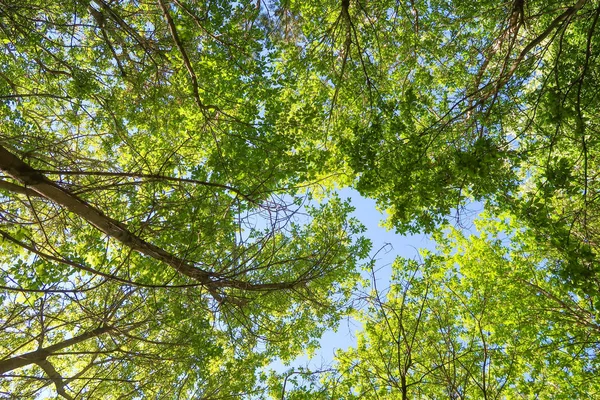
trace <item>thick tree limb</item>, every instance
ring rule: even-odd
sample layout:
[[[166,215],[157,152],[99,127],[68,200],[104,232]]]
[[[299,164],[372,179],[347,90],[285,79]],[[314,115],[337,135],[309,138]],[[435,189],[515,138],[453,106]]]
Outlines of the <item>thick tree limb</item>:
[[[69,347],[87,340],[101,335],[112,330],[113,326],[103,326],[93,330],[71,338],[47,347],[7,359],[0,361],[0,375],[4,374],[11,371],[34,363],[38,363],[44,360],[52,354]]]
[[[203,285],[201,284],[170,285],[166,284],[146,284],[128,279],[121,278],[112,274],[103,272],[97,269],[89,267],[83,264],[75,262],[63,256],[57,256],[43,252],[34,245],[26,243],[14,237],[4,230],[0,230],[0,238],[8,240],[30,252],[37,255],[42,258],[72,267],[76,269],[88,272],[94,275],[103,277],[107,280],[118,282],[132,286],[148,288],[189,288]],[[57,290],[29,289],[4,286],[0,286],[0,289],[9,290],[20,292],[57,293],[67,293],[71,291],[67,290]],[[78,289],[79,292],[84,289]]]
[[[136,251],[172,266],[177,271],[196,280],[204,285],[210,285],[212,281],[209,273],[192,265],[185,260],[175,256],[133,234],[124,224],[109,217],[93,206],[52,182],[44,176],[0,145],[0,169],[10,176],[44,197],[61,205],[71,212],[81,217],[107,235],[117,240]]]
[[[36,362],[44,371],[49,378],[51,379],[55,386],[57,393],[67,400],[73,400],[73,397],[66,392],[65,387],[65,383],[63,377],[59,374],[51,363],[48,360],[44,359],[43,360]]]
[[[223,296],[216,290],[220,288],[233,288],[241,290],[258,291],[266,291],[291,289],[308,279],[302,276],[292,281],[257,284],[233,279],[198,268],[188,261],[174,255],[163,249],[144,240],[132,232],[122,223],[106,215],[100,210],[53,182],[24,162],[5,148],[0,145],[0,169],[6,174],[22,183],[25,187],[54,202],[61,205],[69,211],[79,216],[105,234],[117,240],[131,249],[168,265],[180,273],[193,279],[208,289],[212,296],[218,301],[223,301]]]
[[[0,179],[0,190],[5,190],[16,193],[20,194],[24,194],[28,196],[35,197],[41,197],[40,194],[26,187],[25,187],[6,181]]]

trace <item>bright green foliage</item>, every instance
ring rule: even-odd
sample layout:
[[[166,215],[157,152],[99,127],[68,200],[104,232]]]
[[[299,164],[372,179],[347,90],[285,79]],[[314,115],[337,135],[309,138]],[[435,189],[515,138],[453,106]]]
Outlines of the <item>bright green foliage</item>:
[[[597,291],[597,208],[598,112],[598,24],[600,9],[594,1],[488,1],[368,2],[358,1],[310,3],[290,0],[280,4],[279,37],[273,38],[280,52],[277,67],[295,79],[295,93],[311,99],[311,115],[320,114],[322,123],[315,127],[307,120],[302,121],[308,131],[321,130],[321,140],[314,143],[325,148],[339,169],[338,183],[352,185],[364,195],[375,199],[389,214],[388,227],[401,232],[431,231],[472,198],[514,213],[538,234],[539,244],[565,261],[561,274],[569,284]],[[331,169],[332,161],[320,163]]]
[[[212,395],[237,396],[247,389],[241,378],[253,382],[252,368],[243,367],[236,360],[260,361],[263,356],[244,354],[246,350],[231,351],[226,335],[211,328],[210,315],[200,300],[188,294],[189,290],[160,291],[128,288],[107,283],[87,292],[7,294],[3,299],[2,352],[10,361],[16,356],[42,349],[48,349],[90,332],[99,333],[67,347],[51,350],[47,354],[38,356],[23,368],[10,371],[5,369],[7,361],[0,361],[0,367],[4,375],[2,390],[25,398],[34,398],[42,388],[52,385],[64,398],[159,397],[192,397]],[[223,388],[221,381],[231,374],[239,375],[240,379]]]
[[[336,373],[326,378],[327,398],[386,399],[442,398],[461,399],[501,398],[506,399],[530,398],[551,399],[594,398],[600,394],[599,366],[597,361],[599,332],[598,311],[592,297],[567,289],[553,274],[553,262],[537,249],[532,236],[496,220],[478,220],[479,236],[467,236],[450,228],[438,237],[438,251],[425,255],[422,263],[399,258],[394,265],[392,283],[388,290],[375,290],[370,294],[368,307],[358,313],[358,318],[363,322],[364,332],[359,334],[357,347],[337,353]]]
[[[407,2],[385,1],[368,2],[360,1],[309,3],[302,1],[286,1],[281,4],[288,44],[282,46],[285,61],[297,61],[297,78],[310,88],[314,106],[326,113],[327,122],[323,136],[331,136],[334,156],[344,163],[349,179],[362,194],[376,199],[390,214],[390,226],[402,232],[432,229],[467,199],[493,199],[496,203],[530,206],[518,193],[517,185],[536,169],[542,177],[550,171],[552,182],[547,184],[535,174],[534,181],[546,187],[541,200],[548,209],[540,218],[551,219],[553,198],[561,199],[567,187],[578,193],[584,204],[574,208],[584,209],[594,203],[596,135],[598,52],[597,22],[600,11],[595,2],[582,0],[569,2],[553,1],[416,1]],[[588,218],[564,215],[553,220],[568,220],[567,224],[584,225],[591,223],[591,211],[580,211]],[[556,166],[565,156],[569,162]],[[327,90],[330,96],[319,95]]]
[[[291,89],[276,66],[277,55],[266,26],[254,2],[134,1],[49,1],[8,1],[0,5],[0,65],[1,227],[0,320],[2,324],[3,392],[34,397],[50,386],[64,398],[231,398],[254,392],[256,370],[277,356],[286,360],[315,345],[315,339],[340,319],[357,277],[357,261],[368,253],[369,243],[359,237],[363,227],[348,217],[352,206],[332,195],[319,203],[311,200],[322,152],[311,150],[313,138],[298,129],[296,119],[307,120],[317,117],[308,105],[287,96]],[[87,332],[97,333],[76,343],[64,342]],[[20,365],[13,360],[32,351],[28,364]],[[132,293],[125,303],[115,303],[124,293]]]
[[[351,186],[389,212],[388,227],[401,232],[433,232],[470,200],[480,201],[497,214],[507,213],[520,222],[508,249],[490,238],[439,237],[444,253],[427,257],[423,265],[402,261],[395,266],[396,282],[387,297],[380,292],[362,318],[369,323],[358,348],[339,357],[343,376],[358,376],[316,393],[317,376],[305,371],[294,375],[297,398],[340,396],[383,396],[398,385],[414,396],[506,396],[510,393],[568,393],[565,384],[594,393],[592,347],[586,347],[593,336],[599,289],[598,122],[598,59],[600,6],[593,0],[467,1],[462,0],[400,1],[329,0],[311,1],[74,0],[69,1],[9,0],[0,3],[0,305],[2,393],[34,397],[50,386],[63,398],[199,397],[214,398],[261,396],[256,372],[275,357],[287,360],[316,346],[316,339],[346,313],[370,242],[360,237],[364,228],[349,216],[353,207],[335,196],[333,188]],[[375,359],[370,367],[351,364],[360,357]],[[396,350],[375,353],[392,342]],[[123,382],[122,392],[113,391],[115,381]],[[280,381],[273,393],[287,391]],[[309,381],[301,393],[301,376]]]

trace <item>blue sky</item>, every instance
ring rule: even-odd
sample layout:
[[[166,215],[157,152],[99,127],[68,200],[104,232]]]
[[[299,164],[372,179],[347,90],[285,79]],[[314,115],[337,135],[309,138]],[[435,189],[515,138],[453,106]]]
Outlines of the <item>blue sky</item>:
[[[339,196],[343,199],[350,198],[355,210],[352,216],[360,220],[366,228],[365,236],[369,238],[372,242],[371,256],[376,260],[375,267],[378,290],[382,291],[389,287],[391,274],[391,266],[396,257],[419,259],[419,249],[435,250],[435,244],[430,235],[423,234],[409,235],[401,235],[380,226],[386,215],[377,210],[375,201],[362,197],[356,190],[345,188],[338,191]],[[333,363],[336,350],[349,348],[356,345],[356,335],[362,328],[360,323],[350,318],[345,318],[340,324],[336,331],[326,331],[320,341],[320,348],[312,358],[305,356],[299,357],[287,366],[278,361],[273,363],[269,367],[274,369],[278,372],[283,372],[292,368],[304,367],[313,370],[325,369]],[[467,205],[460,213],[460,223],[456,227],[471,233],[477,233],[472,221],[484,209],[481,203],[474,202]],[[456,220],[450,219],[450,223],[456,224]],[[450,214],[455,215],[456,209]]]
[[[363,197],[356,191],[349,188],[339,190],[338,194],[342,199],[350,198],[355,210],[352,216],[361,221],[366,228],[365,236],[369,238],[372,242],[371,256],[376,260],[376,272],[378,289],[384,289],[388,287],[391,274],[391,265],[396,257],[415,258],[419,256],[419,249],[426,248],[433,251],[435,244],[428,235],[422,234],[407,236],[397,234],[393,231],[389,231],[379,225],[385,217],[385,213],[379,212],[376,208],[375,201]],[[295,367],[308,367],[316,370],[332,364],[336,349],[345,349],[356,344],[355,332],[362,330],[360,324],[356,321],[347,318],[340,323],[337,331],[329,331],[324,334],[320,342],[321,346],[312,359],[305,356],[298,358],[287,367],[278,361],[269,366],[280,372]]]

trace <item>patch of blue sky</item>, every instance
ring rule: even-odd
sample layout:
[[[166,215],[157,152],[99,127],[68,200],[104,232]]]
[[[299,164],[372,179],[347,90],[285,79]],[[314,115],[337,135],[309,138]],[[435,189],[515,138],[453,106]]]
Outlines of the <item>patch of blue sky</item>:
[[[419,258],[419,249],[425,249],[434,250],[435,244],[428,235],[423,234],[411,235],[401,235],[383,228],[380,223],[386,218],[385,212],[379,211],[376,206],[375,201],[363,197],[353,189],[347,188],[339,190],[338,195],[343,199],[350,199],[355,210],[351,216],[359,220],[366,228],[365,236],[370,239],[373,245],[370,256],[375,262],[375,277],[378,288],[388,288],[392,274],[392,265],[397,256],[408,258]],[[307,368],[313,370],[323,369],[332,364],[337,350],[356,346],[356,334],[362,330],[361,323],[349,317],[342,321],[336,330],[327,330],[320,340],[320,349],[313,355],[304,355],[287,364],[277,361],[268,367],[280,373],[293,368]],[[369,280],[373,279],[370,271],[363,271],[362,274],[364,278]]]
[[[349,188],[345,188],[338,191],[338,195],[343,199],[350,199],[355,210],[351,216],[359,220],[366,227],[365,236],[373,242],[370,256],[374,261],[374,271],[362,270],[362,277],[376,285],[381,294],[387,292],[392,278],[392,265],[397,257],[421,260],[421,250],[435,251],[437,245],[430,235],[426,234],[402,235],[381,226],[383,221],[387,218],[385,211],[378,210],[375,201],[364,197],[354,190]],[[288,363],[277,361],[270,364],[267,368],[279,373],[287,371],[304,369],[313,371],[326,370],[334,364],[336,351],[355,347],[357,334],[363,330],[362,323],[350,317],[346,317],[336,328],[326,331],[319,341],[319,350],[314,354],[301,356]],[[474,222],[483,210],[483,203],[473,202],[468,204],[461,210],[453,210],[450,219],[450,223],[467,234],[478,234]]]

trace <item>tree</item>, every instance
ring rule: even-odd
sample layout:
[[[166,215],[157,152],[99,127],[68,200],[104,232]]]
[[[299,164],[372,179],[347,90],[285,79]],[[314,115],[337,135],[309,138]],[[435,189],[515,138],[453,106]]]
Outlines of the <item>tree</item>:
[[[517,223],[488,219],[478,221],[479,236],[468,236],[451,229],[438,236],[439,247],[435,253],[425,254],[422,262],[398,258],[393,267],[394,275],[388,291],[375,288],[370,294],[368,307],[357,313],[365,329],[359,334],[357,347],[338,352],[336,370],[323,380],[329,398],[391,399],[432,398],[472,399],[511,398],[566,398],[596,396],[600,389],[597,359],[599,326],[596,321],[597,309],[592,296],[571,292],[552,272],[553,261],[538,250],[534,235],[523,231]]]
[[[2,111],[0,166],[3,304],[0,319],[6,322],[0,368],[5,392],[34,396],[50,383],[62,398],[135,396],[228,398],[251,392],[256,370],[273,357],[290,357],[308,346],[339,318],[356,276],[355,266],[369,244],[358,236],[363,228],[347,217],[352,207],[334,197],[320,203],[311,201],[315,178],[307,165],[314,161],[298,150],[308,138],[276,125],[289,104],[280,102],[281,88],[270,59],[271,46],[254,3],[216,2],[200,6],[190,2],[162,0],[151,4],[132,2],[8,2],[1,5],[2,70],[0,76]],[[115,381],[123,383],[121,392],[112,390]]]
[[[176,325],[168,319],[173,319],[172,310],[160,309],[147,305],[148,295],[139,290],[106,283],[87,290],[43,290],[5,295],[3,303],[3,359],[0,363],[0,372],[4,378],[2,386],[4,394],[25,398],[37,396],[43,388],[53,385],[57,393],[64,398],[86,397],[171,395],[177,391],[185,393],[191,389],[178,375],[183,374],[202,375],[202,367],[190,368],[190,359],[212,359],[219,353],[218,337],[202,337],[209,325],[206,321],[192,324],[182,317]],[[149,373],[158,379],[148,380]],[[164,379],[169,385],[159,385]],[[188,303],[187,307],[192,308],[193,304]]]
[[[568,226],[590,225],[593,212],[581,210],[594,205],[595,147],[594,141],[597,87],[597,23],[600,12],[597,2],[582,0],[568,3],[551,1],[466,2],[460,1],[367,2],[356,1],[311,3],[291,0],[281,4],[286,16],[285,22],[295,26],[294,45],[281,45],[287,60],[298,60],[296,73],[327,120],[325,136],[332,136],[333,156],[345,165],[346,177],[342,182],[354,185],[363,195],[374,198],[390,215],[389,226],[403,232],[435,229],[454,209],[460,209],[468,199],[487,200],[514,210],[524,208],[535,215],[534,196],[544,205],[544,220],[567,221]],[[554,200],[563,199],[565,190],[576,193],[582,205],[568,208],[575,214],[552,217]],[[531,181],[526,187],[541,185],[545,189],[524,195],[518,187],[525,180]],[[521,219],[536,219],[522,211]]]

